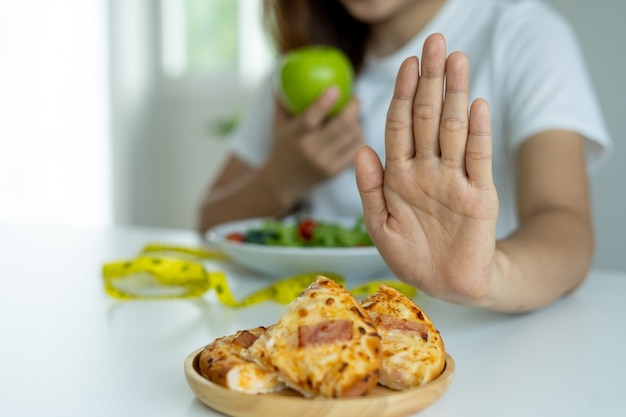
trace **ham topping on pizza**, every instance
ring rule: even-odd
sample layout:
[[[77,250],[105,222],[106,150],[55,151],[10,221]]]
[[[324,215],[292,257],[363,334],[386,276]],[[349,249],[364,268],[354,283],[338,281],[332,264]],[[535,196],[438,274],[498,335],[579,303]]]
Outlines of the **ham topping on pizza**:
[[[249,330],[244,330],[237,334],[237,335],[233,343],[237,344],[243,348],[247,348],[249,347],[258,339],[259,335],[252,334]]]
[[[428,325],[422,323],[385,315],[376,317],[374,321],[377,328],[383,330],[389,330],[393,329],[395,330],[419,333],[423,340],[427,341],[429,336],[428,335],[429,329]]]
[[[302,325],[298,327],[298,347],[305,347],[309,345],[319,345],[337,342],[348,341],[352,339],[353,326],[351,321],[347,320],[329,320],[311,325]]]

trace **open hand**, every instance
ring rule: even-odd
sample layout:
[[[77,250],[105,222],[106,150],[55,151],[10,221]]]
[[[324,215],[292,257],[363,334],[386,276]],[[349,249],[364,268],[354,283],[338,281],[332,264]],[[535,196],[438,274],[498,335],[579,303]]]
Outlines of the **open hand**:
[[[477,305],[493,291],[495,262],[495,234],[498,211],[498,199],[492,176],[490,113],[487,103],[481,99],[475,100],[468,113],[469,89],[469,65],[466,55],[457,51],[446,58],[445,38],[437,33],[425,40],[420,73],[418,59],[412,56],[404,61],[398,72],[393,98],[388,111],[385,133],[386,162],[384,169],[374,150],[361,146],[356,156],[357,183],[363,204],[366,227],[379,251],[396,276],[429,294],[456,303]]]

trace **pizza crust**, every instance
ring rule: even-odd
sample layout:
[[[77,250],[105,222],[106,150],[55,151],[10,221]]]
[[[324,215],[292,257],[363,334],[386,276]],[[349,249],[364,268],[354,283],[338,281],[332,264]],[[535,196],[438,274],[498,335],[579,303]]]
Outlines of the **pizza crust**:
[[[265,327],[258,327],[253,329],[239,331],[232,335],[219,338],[208,345],[201,351],[198,362],[201,375],[213,382],[235,391],[254,394],[275,392],[285,388],[274,372],[265,370],[257,364],[243,358],[242,353],[267,331]]]

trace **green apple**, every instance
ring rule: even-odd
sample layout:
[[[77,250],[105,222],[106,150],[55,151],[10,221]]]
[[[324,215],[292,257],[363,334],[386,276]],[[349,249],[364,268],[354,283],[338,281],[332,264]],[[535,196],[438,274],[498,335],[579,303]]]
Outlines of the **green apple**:
[[[275,79],[277,95],[285,107],[294,114],[300,114],[310,106],[320,95],[324,91],[333,85],[340,89],[340,96],[328,115],[333,116],[339,113],[349,100],[352,94],[352,88],[354,73],[351,63],[345,54],[337,48],[328,46],[308,46],[290,51],[282,56],[277,66]]]

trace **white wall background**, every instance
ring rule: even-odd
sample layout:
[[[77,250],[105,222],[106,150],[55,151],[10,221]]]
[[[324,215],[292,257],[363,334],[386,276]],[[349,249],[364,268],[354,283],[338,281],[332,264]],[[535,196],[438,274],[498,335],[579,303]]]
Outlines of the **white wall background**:
[[[160,80],[158,51],[160,35],[156,27],[158,9],[156,0],[109,0],[110,11],[112,91],[114,182],[115,191],[114,214],[115,222],[172,227],[194,228],[196,212],[201,192],[219,168],[226,150],[226,140],[209,136],[207,127],[211,121],[232,114],[241,98],[238,94],[228,94],[228,86],[199,85],[194,91],[174,91]]]
[[[577,33],[586,57],[591,74],[615,145],[613,156],[606,166],[592,178],[592,191],[594,215],[597,237],[597,248],[595,266],[626,270],[626,78],[623,73],[626,66],[626,26],[624,22],[626,15],[626,2],[622,0],[547,0],[569,20]]]
[[[110,175],[108,59],[108,52],[106,0],[91,0],[87,1],[65,0],[46,1],[42,0],[0,0],[0,221],[19,223],[45,223],[50,222],[95,227],[110,224],[112,220]]]

